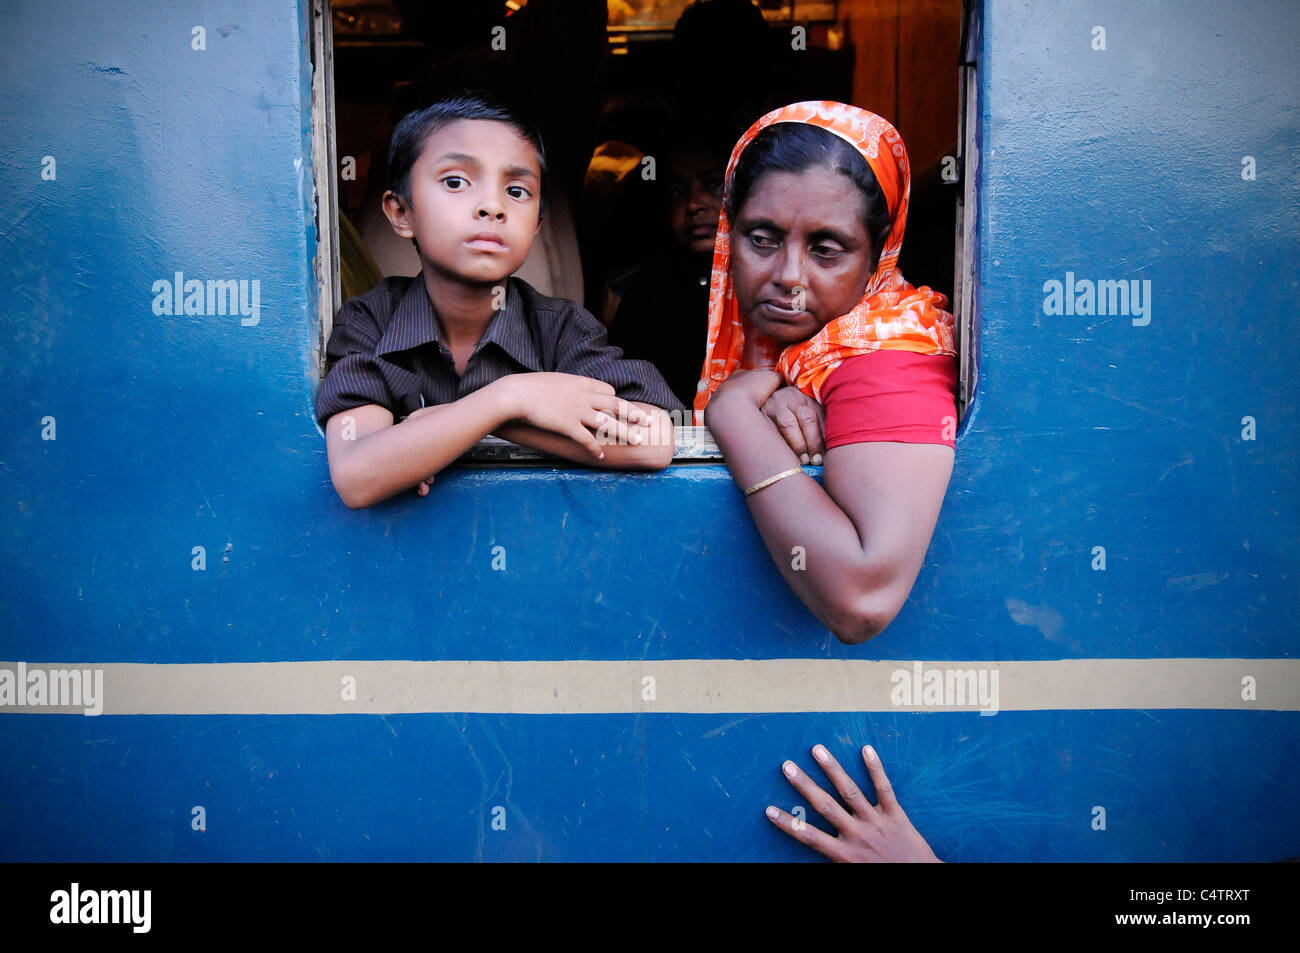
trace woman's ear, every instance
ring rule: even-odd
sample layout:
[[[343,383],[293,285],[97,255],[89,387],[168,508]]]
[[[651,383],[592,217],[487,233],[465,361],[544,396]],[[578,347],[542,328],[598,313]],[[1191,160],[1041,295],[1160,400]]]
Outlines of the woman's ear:
[[[382,198],[382,208],[396,234],[405,239],[414,239],[414,233],[409,220],[409,209],[407,203],[392,190],[386,190]]]
[[[887,235],[881,238],[879,242],[875,241],[872,236],[868,233],[868,260],[870,264],[867,275],[867,281],[864,285],[864,293],[865,287],[875,275],[879,266],[881,255],[887,239]]]

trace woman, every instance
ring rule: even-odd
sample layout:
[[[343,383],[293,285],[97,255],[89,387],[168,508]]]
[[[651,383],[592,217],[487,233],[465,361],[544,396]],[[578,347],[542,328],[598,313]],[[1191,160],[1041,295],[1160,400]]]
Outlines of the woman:
[[[695,406],[720,446],[772,557],[795,593],[842,642],[859,643],[882,632],[901,609],[922,565],[952,471],[956,423],[954,323],[943,294],[907,285],[896,266],[905,226],[910,182],[905,148],[893,125],[866,110],[831,102],[804,102],[784,107],[762,117],[738,142],[731,156],[711,278],[708,350]],[[821,463],[824,425],[824,486],[805,474],[799,463]]]

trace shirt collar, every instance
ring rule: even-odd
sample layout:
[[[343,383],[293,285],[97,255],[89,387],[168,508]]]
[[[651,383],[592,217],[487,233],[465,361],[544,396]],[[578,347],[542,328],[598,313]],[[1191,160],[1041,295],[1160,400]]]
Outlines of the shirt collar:
[[[430,342],[437,342],[439,338],[437,322],[427,294],[421,273],[411,280],[405,291],[398,300],[389,323],[376,348],[376,354],[381,355],[411,349]]]
[[[438,323],[421,274],[414,278],[398,301],[391,320],[376,348],[377,356],[410,349],[429,343],[441,343]],[[541,371],[540,355],[524,317],[524,305],[521,293],[514,278],[506,278],[504,306],[492,319],[479,343],[479,348],[489,343],[495,343],[520,364],[532,371]]]

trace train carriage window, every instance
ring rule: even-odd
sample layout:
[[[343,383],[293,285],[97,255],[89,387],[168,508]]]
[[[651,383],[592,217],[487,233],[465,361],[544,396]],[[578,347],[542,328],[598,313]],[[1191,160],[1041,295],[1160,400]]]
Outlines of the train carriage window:
[[[976,390],[978,375],[978,326],[976,322],[975,247],[977,216],[976,211],[978,158],[978,98],[977,65],[980,38],[980,22],[974,8],[974,0],[964,0],[960,74],[959,153],[954,169],[960,173],[955,221],[955,255],[953,304],[959,365],[958,404],[959,419],[964,419]]]
[[[336,176],[323,170],[334,170],[336,137],[332,30],[328,0],[312,0],[312,33],[310,47],[313,70],[311,91],[312,125],[312,161],[315,195],[315,227],[317,247],[314,262],[320,306],[320,336],[316,351],[322,376],[324,372],[324,355],[332,327],[333,317],[342,303],[339,275],[340,259],[338,248],[339,223]]]
[[[637,271],[653,254],[645,237],[660,234],[647,197],[654,191],[657,144],[670,141],[686,102],[699,106],[715,96],[736,58],[718,56],[716,16],[743,16],[749,29],[761,32],[769,86],[755,94],[753,69],[736,72],[738,122],[722,122],[731,141],[766,108],[807,98],[851,102],[885,115],[901,130],[912,160],[912,203],[901,265],[909,281],[949,293],[958,322],[959,412],[964,417],[975,383],[974,291],[970,267],[974,237],[974,40],[963,30],[963,0],[755,0],[752,11],[740,0],[574,0],[570,2],[479,0],[434,5],[418,0],[311,0],[312,154],[316,203],[316,273],[321,311],[315,353],[321,375],[333,317],[342,303],[391,275],[415,275],[421,267],[413,246],[394,234],[380,208],[389,136],[400,116],[462,88],[484,89],[527,104],[542,130],[552,174],[549,211],[529,259],[517,274],[548,295],[578,300],[608,326]],[[490,466],[564,462],[492,437],[467,454],[466,462]],[[678,427],[675,466],[722,458],[705,428]],[[693,47],[684,30],[691,17],[713,40]],[[618,194],[605,187],[620,161],[630,187]],[[706,307],[700,304],[698,346],[702,363]],[[722,31],[746,39],[745,55],[752,56],[754,32]],[[961,75],[939,65],[962,60]]]

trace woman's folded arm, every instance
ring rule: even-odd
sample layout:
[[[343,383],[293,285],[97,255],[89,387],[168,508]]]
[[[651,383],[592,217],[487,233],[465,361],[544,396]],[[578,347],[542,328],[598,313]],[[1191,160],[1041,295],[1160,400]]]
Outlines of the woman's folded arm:
[[[889,625],[907,598],[924,559],[951,472],[953,451],[945,446],[877,442],[840,446],[827,452],[823,486],[804,474],[781,479],[746,498],[751,514],[773,560],[795,593],[841,642],[856,643],[872,638]],[[762,414],[754,394],[720,391],[709,407],[706,420],[738,485],[743,489],[799,465],[799,461],[771,420]]]

